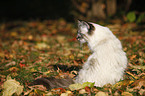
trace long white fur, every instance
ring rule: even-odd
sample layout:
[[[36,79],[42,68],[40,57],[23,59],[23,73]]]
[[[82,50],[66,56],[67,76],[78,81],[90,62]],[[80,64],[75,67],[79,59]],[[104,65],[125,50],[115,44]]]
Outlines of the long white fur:
[[[85,39],[88,44],[89,47],[92,52],[92,56],[91,54],[85,63],[82,67],[83,68],[79,71],[78,75],[75,80],[76,83],[91,82],[95,82],[95,86],[101,87],[108,83],[113,84],[114,84],[118,81],[123,78],[124,71],[127,66],[127,60],[126,53],[123,51],[121,43],[113,34],[107,27],[104,27],[94,23],[91,23],[95,28],[93,35],[88,35],[87,32],[88,31],[87,28],[83,27],[82,26],[81,30],[87,37]],[[84,44],[84,41],[83,42]]]

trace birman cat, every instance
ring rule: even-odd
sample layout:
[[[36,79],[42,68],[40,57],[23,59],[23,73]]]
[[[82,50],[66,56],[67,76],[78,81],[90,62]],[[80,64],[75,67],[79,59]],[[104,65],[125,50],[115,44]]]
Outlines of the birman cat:
[[[94,23],[82,21],[78,21],[78,28],[77,39],[81,44],[87,42],[89,48],[92,52],[92,55],[89,56],[87,60],[82,67],[83,68],[79,71],[78,75],[75,80],[75,83],[91,82],[95,82],[95,86],[97,86],[101,87],[106,84],[111,83],[109,84],[114,84],[118,81],[123,78],[124,71],[127,66],[127,60],[126,53],[123,51],[121,43],[113,34],[107,27],[104,27]]]
[[[92,53],[82,67],[83,68],[79,71],[77,76],[73,79],[68,78],[68,82],[67,79],[65,79],[60,80],[53,78],[41,78],[34,81],[34,84],[41,84],[45,85],[48,89],[59,87],[68,87],[70,84],[75,83],[94,82],[96,87],[101,87],[108,83],[113,84],[114,84],[120,80],[123,79],[123,75],[125,70],[127,66],[127,60],[126,53],[123,51],[121,43],[110,30],[106,27],[101,26],[97,24],[90,22],[82,21],[78,21],[78,26],[77,39],[81,44],[86,43],[87,43],[89,48],[92,52]]]

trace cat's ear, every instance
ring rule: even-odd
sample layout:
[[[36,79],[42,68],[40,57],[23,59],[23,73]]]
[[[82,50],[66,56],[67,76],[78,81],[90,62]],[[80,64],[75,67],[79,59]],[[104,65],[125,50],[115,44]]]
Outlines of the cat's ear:
[[[87,27],[88,30],[90,27],[88,22],[80,20],[78,20],[78,27],[84,26]]]

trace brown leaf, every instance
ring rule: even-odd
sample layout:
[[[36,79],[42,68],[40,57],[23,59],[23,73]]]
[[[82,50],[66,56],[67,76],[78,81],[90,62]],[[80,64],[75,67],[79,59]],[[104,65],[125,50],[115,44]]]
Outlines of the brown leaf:
[[[142,86],[145,87],[145,79],[138,79],[140,80],[136,80],[131,86],[135,86],[134,87],[133,89],[137,89],[140,90]]]
[[[90,92],[89,93],[91,92],[90,87],[86,86],[85,88],[86,92]]]
[[[140,88],[139,93],[141,96],[145,96],[145,89],[141,89]]]
[[[121,96],[133,96],[131,93],[127,92],[122,92]]]

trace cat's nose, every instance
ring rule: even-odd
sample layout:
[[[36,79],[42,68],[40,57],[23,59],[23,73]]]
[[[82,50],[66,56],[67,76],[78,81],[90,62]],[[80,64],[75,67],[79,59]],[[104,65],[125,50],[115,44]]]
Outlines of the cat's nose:
[[[82,39],[84,37],[80,34],[78,34],[76,38],[78,40]]]
[[[79,40],[80,37],[77,35],[76,39]]]

